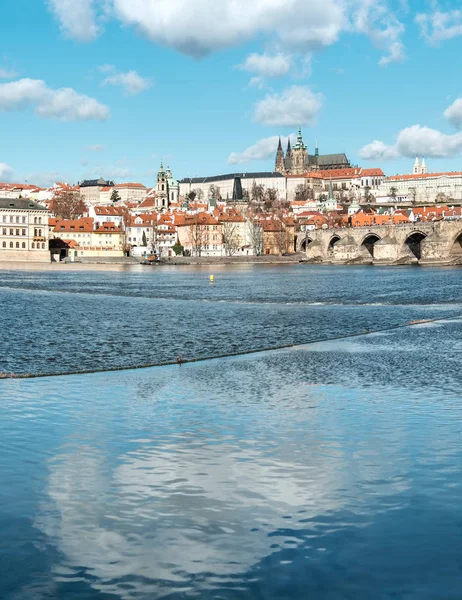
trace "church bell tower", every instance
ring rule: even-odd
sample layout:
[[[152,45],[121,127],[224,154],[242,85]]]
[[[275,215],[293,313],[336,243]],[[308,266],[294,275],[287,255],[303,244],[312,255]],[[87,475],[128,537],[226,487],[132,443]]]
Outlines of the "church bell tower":
[[[285,175],[284,153],[282,148],[281,139],[279,136],[279,141],[276,155],[275,166],[275,172],[278,172]]]

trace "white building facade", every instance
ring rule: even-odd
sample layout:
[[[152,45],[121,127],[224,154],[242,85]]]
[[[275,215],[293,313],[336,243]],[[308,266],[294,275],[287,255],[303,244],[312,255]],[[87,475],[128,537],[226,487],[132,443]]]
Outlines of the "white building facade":
[[[0,261],[50,262],[49,241],[49,231],[48,222],[49,212],[46,208],[31,200],[23,198],[0,198]]]

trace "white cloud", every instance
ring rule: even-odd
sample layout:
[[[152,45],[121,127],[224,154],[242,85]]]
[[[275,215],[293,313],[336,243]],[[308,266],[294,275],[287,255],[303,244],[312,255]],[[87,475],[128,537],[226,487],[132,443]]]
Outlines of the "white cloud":
[[[13,70],[2,68],[0,68],[0,78],[3,79],[14,79],[16,76],[17,78],[17,73]]]
[[[431,43],[434,44],[462,35],[462,11],[457,9],[445,12],[436,10],[432,13],[421,13],[416,16],[416,22],[420,25],[421,31],[421,36]]]
[[[117,72],[114,66],[110,65],[102,65],[99,70],[104,73],[108,73],[108,76],[102,81],[102,85],[111,85],[123,87],[128,94],[135,95],[151,87],[152,83],[149,78],[144,78],[135,71],[131,70],[127,72]]]
[[[449,121],[452,125],[459,129],[462,129],[462,98],[459,98],[454,101],[452,105],[447,108],[444,112],[444,115]]]
[[[444,134],[436,130],[418,125],[414,125],[401,131],[398,136],[397,145],[399,151],[402,156],[411,157],[418,155],[423,155],[427,157],[450,157],[458,154],[462,149],[462,133],[450,135]]]
[[[334,44],[344,31],[367,35],[377,47],[386,51],[382,64],[402,59],[404,54],[400,38],[403,32],[403,27],[384,0],[276,0],[215,0],[211,5],[210,0],[197,0],[190,2],[177,0],[48,0],[65,34],[81,41],[93,40],[99,33],[101,21],[109,3],[111,15],[126,25],[135,27],[140,33],[156,43],[174,48],[182,53],[197,57],[206,55],[217,50],[237,45],[256,37],[270,40],[285,50],[304,53]]]
[[[32,107],[38,115],[45,118],[53,118],[66,121],[99,120],[106,120],[109,115],[109,108],[90,97],[78,93],[71,88],[65,88],[54,90],[48,87],[44,81],[25,78],[16,81],[0,84],[0,111],[9,111],[24,110]]]
[[[61,29],[66,36],[82,42],[94,41],[101,31],[100,27],[97,23],[97,3],[92,0],[48,0],[48,5],[60,24]]]
[[[312,92],[310,88],[305,86],[291,86],[280,94],[270,94],[256,104],[255,109],[255,119],[264,124],[268,125],[288,127],[300,125],[305,125],[313,123],[322,106],[323,98],[322,94]]]
[[[390,160],[395,158],[399,155],[396,150],[393,146],[388,146],[381,141],[375,140],[372,143],[368,144],[361,149],[359,153],[361,158],[365,160]]]
[[[425,126],[421,126],[417,124],[402,130],[398,135],[396,143],[390,147],[379,141],[375,141],[360,150],[360,156],[367,160],[402,157],[412,158],[416,156],[421,156],[437,158],[446,158],[458,155],[462,150],[462,133],[450,135],[442,133],[439,131]]]
[[[50,172],[46,172],[30,173],[24,176],[23,180],[43,188],[47,188],[53,186],[55,182],[60,182],[69,181],[69,177],[61,172],[55,171]]]
[[[240,69],[245,70],[260,77],[280,77],[288,73],[292,65],[292,61],[290,56],[281,53],[273,55],[253,53],[247,57],[245,62],[238,66]]]
[[[262,160],[270,158],[274,158],[277,149],[279,138],[278,136],[272,136],[260,140],[253,145],[241,152],[235,152],[231,153],[228,159],[228,164],[241,164],[256,160]],[[291,134],[288,137],[282,136],[281,141],[284,147],[287,145],[287,141],[290,137],[292,143],[296,138],[295,134]]]
[[[215,50],[235,45],[260,34],[273,34],[286,45],[305,49],[326,46],[336,41],[345,22],[345,14],[343,6],[334,0],[326,0],[321,3],[317,0],[259,0],[252,2],[245,0],[216,0],[211,8],[210,0],[196,0],[192,3],[181,0],[114,0],[115,15],[125,24],[134,26],[143,34],[155,42],[172,47],[188,55],[203,56]]]
[[[101,152],[105,150],[105,146],[102,144],[93,144],[95,145],[90,145],[85,147],[85,151],[86,150],[90,152]]]
[[[385,3],[374,0],[359,0],[353,17],[354,28],[357,32],[362,33],[368,37],[376,47],[387,52],[379,60],[380,65],[385,66],[391,63],[401,62],[406,58],[403,44],[401,38],[404,32],[404,26],[389,9]]]
[[[10,180],[14,172],[13,168],[9,166],[9,165],[3,162],[0,162],[0,180],[4,182]]]

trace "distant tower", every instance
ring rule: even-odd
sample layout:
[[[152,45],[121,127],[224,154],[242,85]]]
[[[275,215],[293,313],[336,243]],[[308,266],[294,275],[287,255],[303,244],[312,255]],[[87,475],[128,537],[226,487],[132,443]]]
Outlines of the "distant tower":
[[[275,171],[280,173],[283,174],[285,173],[284,154],[282,147],[281,140],[279,136],[279,141],[276,155],[275,166]]]
[[[318,171],[319,169],[319,152],[318,141],[316,138],[315,155],[314,163],[312,166],[312,170]]]
[[[285,164],[285,170],[286,172],[291,173],[292,163],[292,152],[290,138],[289,136],[288,140],[286,153]]]
[[[297,141],[292,151],[292,157],[291,174],[302,174],[306,171],[307,159],[307,148],[304,144],[300,126],[299,128],[297,137]]]
[[[156,206],[157,210],[166,210],[168,207],[168,183],[167,174],[164,169],[163,165],[161,160],[159,171],[157,176],[156,199]]]
[[[420,174],[422,173],[421,166],[420,166],[418,157],[416,157],[413,170],[413,174]]]
[[[421,174],[427,174],[427,167],[426,165],[425,158],[423,158],[421,166]]]

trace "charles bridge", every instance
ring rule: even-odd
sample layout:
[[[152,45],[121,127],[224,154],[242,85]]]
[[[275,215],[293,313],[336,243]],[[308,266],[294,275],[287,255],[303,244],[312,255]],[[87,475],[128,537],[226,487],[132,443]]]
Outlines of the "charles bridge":
[[[297,234],[296,251],[306,252],[307,261],[344,264],[349,263],[400,264],[456,264],[462,261],[462,220],[421,222],[392,225],[384,225],[344,228],[332,228],[302,231]]]

